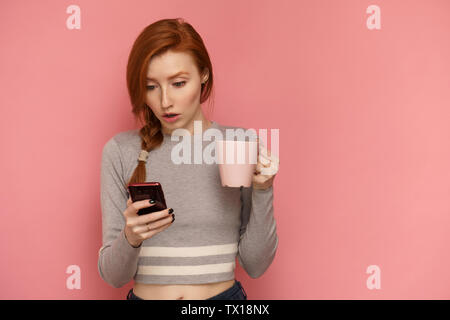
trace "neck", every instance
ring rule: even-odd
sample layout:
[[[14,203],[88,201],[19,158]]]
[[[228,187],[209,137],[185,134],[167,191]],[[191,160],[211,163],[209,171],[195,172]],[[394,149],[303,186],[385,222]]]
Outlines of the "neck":
[[[200,114],[193,119],[186,127],[181,127],[184,129],[188,130],[189,133],[192,137],[194,134],[194,121],[202,121],[202,131],[204,131],[211,127],[212,123],[212,122],[205,117],[204,116],[202,112],[200,112]],[[173,130],[175,130],[176,129],[170,130],[169,129],[162,127],[162,132],[167,135],[171,135]]]

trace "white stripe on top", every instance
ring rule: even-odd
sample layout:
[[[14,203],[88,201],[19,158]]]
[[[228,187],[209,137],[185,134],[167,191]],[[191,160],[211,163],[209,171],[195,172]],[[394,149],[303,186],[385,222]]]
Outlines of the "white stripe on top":
[[[220,245],[194,246],[196,247],[170,247],[152,246],[142,247],[139,256],[144,257],[195,257],[215,255],[222,255],[234,253],[237,253],[238,249],[238,243],[237,242],[233,243]]]
[[[208,264],[203,265],[175,266],[139,266],[137,273],[143,275],[168,275],[172,276],[177,275],[196,275],[218,273],[228,272],[232,272],[235,268],[235,261],[230,263]]]

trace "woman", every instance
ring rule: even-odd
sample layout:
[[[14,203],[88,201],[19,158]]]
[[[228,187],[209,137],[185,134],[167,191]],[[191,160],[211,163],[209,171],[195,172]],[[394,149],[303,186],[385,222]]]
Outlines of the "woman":
[[[194,140],[197,134],[194,130],[194,122],[202,124],[201,135],[211,130],[223,131],[227,128],[207,119],[204,115],[201,106],[210,96],[213,83],[212,66],[206,49],[201,38],[191,25],[180,19],[165,19],[156,22],[145,28],[136,40],[130,53],[127,70],[127,83],[134,114],[142,123],[142,129],[119,132],[107,142],[102,150],[101,195],[103,233],[103,245],[99,251],[98,270],[102,279],[117,289],[134,279],[134,285],[126,299],[247,299],[245,291],[234,276],[235,258],[252,278],[260,277],[273,261],[278,244],[275,220],[273,216],[273,190],[272,185],[275,175],[264,175],[260,172],[275,158],[268,155],[264,158],[259,157],[251,188],[229,188],[221,186],[217,165],[197,164],[175,164],[170,159],[175,143],[170,139],[175,129],[185,129],[190,134],[182,138]],[[128,184],[155,180],[161,183],[168,208],[151,214],[137,216],[138,209],[155,205],[151,201],[143,200],[132,203],[127,191]]]

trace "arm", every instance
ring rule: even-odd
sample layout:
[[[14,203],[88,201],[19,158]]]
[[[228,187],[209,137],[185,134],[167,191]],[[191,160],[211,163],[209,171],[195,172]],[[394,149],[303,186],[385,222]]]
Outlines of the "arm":
[[[128,283],[134,276],[137,269],[140,247],[134,248],[128,241],[125,236],[124,230],[125,226],[125,218],[122,214],[126,208],[126,203],[128,198],[123,177],[123,170],[119,147],[113,137],[112,138],[103,146],[101,168],[101,199],[102,221],[102,236],[103,246],[99,249],[98,266],[98,270],[100,275],[103,280],[115,288],[119,288]]]
[[[272,262],[275,256],[278,244],[278,237],[276,231],[276,222],[273,215],[273,186],[266,189],[241,188],[242,216],[242,221],[240,233],[240,239],[238,247],[238,259],[239,263],[246,271],[249,276],[253,278],[258,278],[265,272]]]

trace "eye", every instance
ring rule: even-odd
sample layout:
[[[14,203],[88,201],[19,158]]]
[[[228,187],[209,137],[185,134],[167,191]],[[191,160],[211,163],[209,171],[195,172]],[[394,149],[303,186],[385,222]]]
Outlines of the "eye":
[[[184,83],[185,85],[186,81],[179,81],[181,82],[176,82],[173,84],[177,87],[181,87],[184,86]],[[149,85],[145,87],[149,90],[153,90],[154,88],[154,86],[153,85]],[[178,85],[178,84],[182,84],[182,85]]]
[[[180,81],[182,82],[177,82],[174,84],[183,84],[183,85],[187,82],[185,81]],[[180,87],[182,86],[178,86],[176,87]]]

